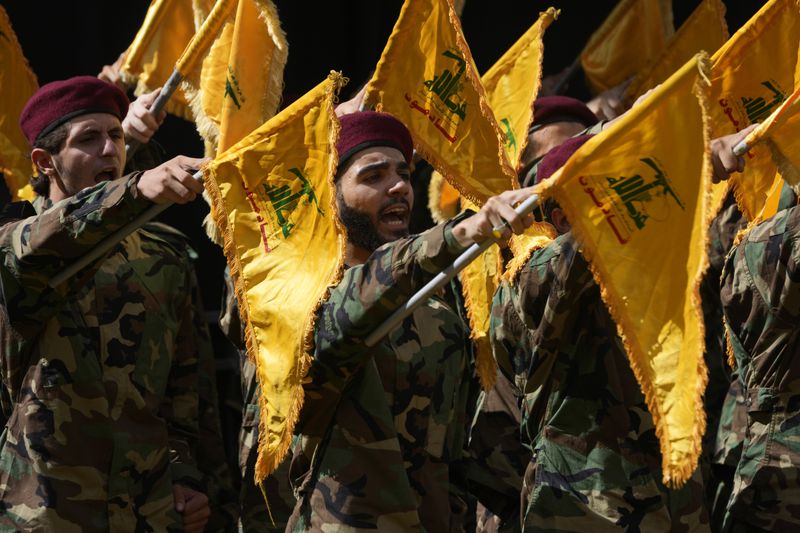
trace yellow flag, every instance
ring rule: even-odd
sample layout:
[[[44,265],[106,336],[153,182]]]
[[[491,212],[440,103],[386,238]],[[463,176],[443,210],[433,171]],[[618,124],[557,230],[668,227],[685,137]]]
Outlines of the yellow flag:
[[[28,182],[32,172],[31,162],[25,157],[31,149],[19,125],[19,118],[22,110],[30,97],[38,88],[37,80],[24,56],[16,35],[11,26],[9,18],[4,8],[0,5],[0,169],[13,200],[23,199],[32,200],[34,194]]]
[[[594,94],[602,92],[620,84],[644,69],[659,56],[664,49],[667,40],[675,30],[664,19],[671,20],[671,11],[664,2],[657,0],[621,0],[601,26],[592,35],[581,53],[580,61],[587,83]]]
[[[207,156],[223,151],[273,116],[279,107],[283,84],[283,71],[288,57],[288,46],[279,21],[277,10],[271,0],[237,0],[235,9],[230,10],[221,26],[219,32],[204,59],[187,77],[183,86],[190,99],[198,131],[205,141]]]
[[[516,186],[516,178],[505,152],[503,135],[487,102],[485,93],[450,0],[406,0],[368,88],[365,101],[380,110],[394,115],[410,129],[416,150],[437,169],[463,196],[480,206],[489,197]]]
[[[634,99],[665,80],[686,63],[692,56],[701,51],[705,51],[712,55],[729,37],[725,15],[725,7],[721,0],[703,0],[681,26],[673,36],[668,39],[665,50],[651,66],[638,74],[628,89],[628,94]]]
[[[680,486],[696,469],[706,420],[702,400],[707,378],[704,360],[704,327],[698,286],[708,263],[706,248],[709,219],[707,208],[711,171],[706,124],[708,56],[699,54],[655,90],[646,100],[626,114],[617,124],[586,142],[553,177],[542,183],[542,194],[554,197],[567,214],[623,341],[632,368],[643,391],[659,437],[663,460],[664,483]]]
[[[751,124],[765,120],[798,86],[798,43],[800,39],[800,8],[795,0],[770,0],[712,56],[711,129],[714,138],[740,131]],[[733,175],[729,181],[740,209],[747,219],[753,221],[762,209],[777,171],[768,146],[756,145],[745,157],[745,169],[743,173]],[[715,187],[715,205],[719,205],[725,186]]]
[[[781,177],[790,185],[796,187],[800,184],[800,89],[796,89],[765,121],[748,134],[744,142],[749,148],[763,142],[769,150],[773,161]]]
[[[255,477],[260,482],[276,468],[286,454],[303,400],[302,380],[310,362],[309,348],[316,309],[330,287],[340,279],[343,262],[344,236],[338,220],[333,181],[338,158],[334,149],[339,127],[334,112],[334,101],[343,81],[341,75],[332,72],[325,81],[215,159],[205,171],[206,186],[212,199],[213,216],[224,237],[224,249],[235,285],[249,356],[256,364],[260,388],[261,430]]]
[[[538,19],[494,65],[483,75],[482,80],[490,106],[506,136],[506,151],[512,167],[518,171],[521,157],[527,143],[528,129],[533,119],[533,102],[537,96],[540,88],[543,53],[543,37],[545,29],[559,16],[559,11],[552,7],[541,13]]]
[[[280,26],[277,10],[270,0],[240,0],[238,5],[230,54],[228,62],[220,124],[219,151],[223,151],[237,142],[275,114],[280,103],[283,86],[283,75],[288,55],[288,46],[285,35]]]
[[[173,71],[176,63],[195,34],[195,32],[210,10],[213,0],[153,0],[148,10],[143,23],[125,54],[125,59],[120,69],[123,80],[128,84],[135,84],[135,94],[140,95],[154,90],[159,87],[163,86]],[[179,88],[169,100],[166,106],[167,111],[190,121],[192,117],[186,97]]]

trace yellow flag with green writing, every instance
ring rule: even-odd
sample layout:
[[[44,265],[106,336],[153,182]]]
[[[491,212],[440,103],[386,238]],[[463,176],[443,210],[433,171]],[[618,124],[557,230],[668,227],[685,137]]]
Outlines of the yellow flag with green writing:
[[[592,35],[580,55],[580,61],[587,83],[594,95],[618,85],[649,66],[663,51],[667,40],[674,31],[671,26],[672,14],[670,5],[659,0],[621,0],[600,27]]]
[[[713,54],[729,37],[725,15],[725,7],[721,0],[703,0],[683,23],[673,36],[668,39],[664,50],[651,66],[643,71],[639,72],[629,87],[627,92],[633,100],[665,80],[681,67],[696,53],[703,51]]]
[[[139,95],[150,92],[164,85],[172,73],[176,63],[210,10],[214,0],[152,0],[143,23],[125,54],[124,61],[120,70],[124,82],[130,85],[135,85],[135,94]],[[192,117],[187,98],[179,88],[172,96],[165,107],[168,112],[188,120]]]
[[[744,141],[748,148],[762,143],[767,147],[781,179],[797,190],[800,185],[800,88],[796,88],[794,92],[766,119],[747,135]],[[771,208],[769,215],[774,214]]]
[[[551,7],[540,14],[538,19],[506,52],[482,77],[489,104],[506,136],[505,145],[510,164],[517,171],[521,157],[527,143],[528,129],[533,119],[533,103],[537,96],[541,85],[541,77],[543,54],[543,36],[545,31],[558,16],[559,11]]]
[[[236,16],[224,87],[218,150],[223,151],[237,142],[275,114],[280,104],[283,87],[283,75],[288,55],[288,46],[284,32],[281,28],[277,10],[271,0],[239,0]]]
[[[665,483],[678,486],[688,480],[697,467],[705,421],[703,398],[707,375],[704,359],[704,330],[699,285],[708,263],[706,251],[711,170],[707,124],[709,57],[700,53],[612,126],[580,147],[562,168],[540,186],[542,195],[555,198],[567,215],[623,341],[632,369],[643,391],[659,437]]]
[[[214,41],[201,63],[186,77],[183,86],[189,98],[197,127],[206,144],[206,155],[210,156],[232,145],[275,114],[279,106],[283,87],[283,74],[288,54],[288,45],[279,20],[277,10],[272,0],[235,0],[235,8],[228,12]]]
[[[478,75],[451,0],[406,0],[372,78],[368,85],[365,102],[398,118],[409,128],[417,151],[428,161],[466,198],[480,206],[491,196],[516,186],[516,178],[505,152],[505,140],[487,100],[485,90]]]
[[[800,39],[800,7],[795,0],[770,0],[712,56],[711,129],[714,138],[734,133],[768,118],[798,86],[798,43]],[[767,145],[756,145],[745,157],[745,172],[733,174],[729,181],[740,209],[749,221],[756,220],[764,205],[777,172]],[[724,185],[715,187],[715,205],[719,205],[726,189]]]
[[[344,233],[339,224],[333,182],[338,160],[335,147],[339,127],[334,112],[334,101],[343,82],[341,75],[332,72],[325,81],[213,160],[205,171],[205,183],[212,200],[212,214],[224,237],[224,247],[243,321],[248,355],[255,362],[260,390],[260,438],[255,476],[258,483],[274,470],[286,454],[303,401],[302,382],[310,361],[309,348],[316,310],[330,286],[340,281],[343,264]]]
[[[29,183],[32,172],[30,160],[26,156],[31,148],[19,125],[19,117],[24,106],[30,97],[38,89],[38,83],[24,56],[16,35],[11,26],[10,20],[4,8],[0,5],[0,169],[13,200],[24,199],[33,200],[33,192]]]

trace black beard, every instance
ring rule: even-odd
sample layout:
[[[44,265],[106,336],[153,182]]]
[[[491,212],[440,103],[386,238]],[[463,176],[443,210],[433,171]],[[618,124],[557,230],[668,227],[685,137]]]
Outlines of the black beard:
[[[395,240],[401,236],[386,239],[379,234],[370,218],[367,214],[360,210],[353,208],[346,204],[341,193],[337,191],[336,195],[340,221],[346,229],[348,243],[372,253],[382,245]],[[402,202],[408,204],[405,200],[388,202],[391,204]]]

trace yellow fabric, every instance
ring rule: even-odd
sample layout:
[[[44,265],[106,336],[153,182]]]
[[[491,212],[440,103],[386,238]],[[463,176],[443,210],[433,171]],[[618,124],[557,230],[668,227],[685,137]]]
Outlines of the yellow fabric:
[[[533,253],[537,250],[545,246],[557,237],[557,232],[553,226],[546,222],[536,222],[523,233],[519,235],[513,235],[509,241],[509,246],[514,257],[507,263],[503,278],[509,281],[514,280],[522,267],[527,263]]]
[[[703,0],[685,21],[674,35],[668,39],[665,49],[656,61],[648,68],[638,74],[628,89],[628,93],[633,100],[665,80],[681,67],[695,54],[703,50],[710,54],[714,53],[729,37],[725,15],[725,7],[721,0]]]
[[[153,0],[148,10],[143,23],[125,54],[125,59],[120,70],[124,81],[129,84],[135,84],[135,94],[140,95],[154,90],[159,87],[163,86],[172,73],[179,58],[195,34],[197,21],[205,19],[213,0]],[[167,111],[182,118],[191,119],[191,113],[186,95],[178,88],[172,96],[166,106]]]
[[[283,85],[283,74],[288,55],[288,46],[285,35],[280,26],[277,10],[270,0],[240,0],[237,10],[233,39],[228,65],[220,126],[219,151],[223,151],[237,142],[275,114],[281,100]]]
[[[338,158],[334,149],[339,127],[333,109],[336,96],[343,82],[341,75],[332,72],[325,81],[215,159],[205,170],[205,183],[211,197],[213,215],[224,237],[224,249],[235,285],[249,356],[255,362],[261,394],[259,401],[261,412],[259,449],[255,477],[258,483],[277,467],[287,452],[303,399],[302,381],[310,360],[309,350],[315,312],[330,286],[340,281],[343,261],[344,234],[338,222],[333,181]]]
[[[273,116],[279,106],[283,85],[283,72],[288,54],[288,45],[280,25],[276,8],[271,0],[234,0],[232,8],[220,13],[219,30],[203,59],[185,79],[183,87],[189,97],[198,131],[205,141],[207,157],[223,151]]]
[[[551,7],[540,14],[538,19],[506,52],[482,77],[489,104],[506,136],[505,146],[510,163],[515,170],[519,169],[520,159],[527,143],[528,129],[533,119],[533,102],[537,96],[541,83],[541,77],[543,53],[543,36],[546,29],[558,16],[560,11]]]
[[[428,190],[428,207],[433,221],[438,224],[456,216],[459,212],[460,208],[460,196],[457,190],[438,172],[434,170],[431,175]]]
[[[696,468],[706,421],[702,398],[708,376],[704,362],[704,328],[698,287],[708,262],[706,253],[711,169],[707,130],[707,56],[699,54],[610,128],[586,142],[553,177],[542,182],[542,194],[555,197],[569,219],[621,335],[632,368],[640,384],[655,423],[663,457],[664,483],[677,486],[685,482]]]
[[[800,38],[800,8],[796,0],[772,0],[766,4],[712,56],[711,128],[713,138],[735,133],[753,123],[765,120],[797,87],[798,45]],[[768,146],[763,144],[754,147],[745,157],[745,169],[743,173],[733,175],[730,180],[738,205],[747,219],[752,221],[761,211],[777,170]],[[717,205],[725,188],[719,186],[715,191]]]
[[[20,46],[5,9],[0,5],[0,167],[10,194],[14,200],[22,199],[33,200],[33,192],[28,182],[32,172],[32,166],[26,156],[31,149],[19,125],[19,117],[25,104],[38,87],[37,79],[31,70]]]
[[[185,76],[181,86],[189,101],[192,115],[198,131],[204,141],[206,157],[213,157],[217,153],[222,113],[228,77],[228,66],[232,48],[238,0],[217,0],[213,9],[175,66]]]
[[[800,184],[800,88],[796,90],[765,120],[746,137],[745,142],[749,148],[763,142],[768,147],[774,163],[782,179],[795,188]],[[773,214],[769,207],[764,219]]]
[[[665,24],[664,3],[657,0],[621,0],[601,26],[592,35],[580,55],[580,61],[587,82],[594,95],[618,85],[647,67],[664,49],[667,39],[672,33],[671,24]],[[671,19],[671,10],[667,16]]]
[[[480,206],[490,196],[515,187],[516,178],[506,156],[503,135],[487,102],[485,93],[450,0],[406,0],[368,88],[365,101],[378,109],[396,116],[410,129],[416,149],[464,196]]]

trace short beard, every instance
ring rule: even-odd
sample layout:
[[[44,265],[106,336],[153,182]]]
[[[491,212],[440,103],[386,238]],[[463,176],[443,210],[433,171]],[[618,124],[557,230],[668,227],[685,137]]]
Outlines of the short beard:
[[[343,196],[339,190],[337,190],[336,197],[340,220],[346,229],[348,242],[354,246],[366,250],[371,253],[384,244],[391,242],[403,236],[392,237],[388,239],[380,235],[374,225],[369,215],[358,209],[351,207],[345,203]],[[402,203],[409,204],[404,199]]]

